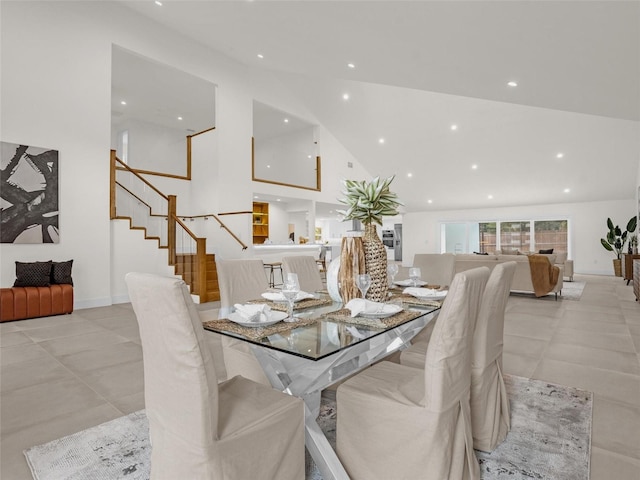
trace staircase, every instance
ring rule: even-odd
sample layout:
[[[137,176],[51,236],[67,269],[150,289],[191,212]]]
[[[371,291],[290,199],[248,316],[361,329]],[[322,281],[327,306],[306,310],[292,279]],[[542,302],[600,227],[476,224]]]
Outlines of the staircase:
[[[197,260],[195,255],[191,254],[177,254],[174,269],[175,274],[180,276],[190,288],[190,293],[201,292],[203,291],[200,287],[197,272]],[[220,296],[215,257],[215,254],[206,254],[205,258],[206,284],[204,290],[204,294],[200,293],[199,295],[201,303],[220,300]]]

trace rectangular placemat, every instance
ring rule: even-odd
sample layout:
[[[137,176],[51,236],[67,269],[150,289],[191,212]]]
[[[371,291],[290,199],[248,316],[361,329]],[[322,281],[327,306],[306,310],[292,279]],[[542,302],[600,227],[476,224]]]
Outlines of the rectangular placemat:
[[[347,323],[363,325],[380,328],[391,328],[424,314],[426,312],[422,312],[413,310],[403,310],[391,316],[385,318],[379,319],[357,316],[352,318],[350,309],[345,308],[322,315],[325,319]]]
[[[307,298],[299,301],[295,303],[293,309],[295,311],[315,307],[327,305],[331,304],[332,300],[329,298],[323,298],[319,299],[313,298]],[[254,299],[256,300],[251,300],[245,303],[256,304],[266,304],[273,310],[287,312],[287,302],[275,302],[264,299]]]
[[[420,299],[411,295],[402,293],[392,294],[392,300],[399,299],[405,304],[420,306],[428,306],[439,307],[443,304],[441,300],[436,300]]]
[[[221,330],[242,335],[252,340],[257,340],[273,334],[286,332],[299,327],[311,325],[317,322],[319,318],[307,318],[305,319],[299,319],[295,322],[286,322],[282,321],[275,324],[264,327],[245,327],[226,319],[221,319],[203,322],[203,326],[206,328],[208,327],[214,330]]]

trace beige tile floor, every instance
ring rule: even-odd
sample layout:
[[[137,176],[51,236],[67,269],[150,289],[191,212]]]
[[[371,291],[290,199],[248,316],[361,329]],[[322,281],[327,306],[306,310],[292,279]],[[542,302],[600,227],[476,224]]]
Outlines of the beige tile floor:
[[[140,409],[144,407],[142,357],[136,322],[129,304],[81,310],[68,315],[0,324],[0,479],[5,480],[27,480],[31,477],[22,452],[25,448],[61,437]],[[507,373],[578,387],[594,392],[591,468],[591,480],[640,480],[640,304],[634,301],[633,289],[619,278],[576,275],[576,279],[588,282],[580,301],[535,299],[527,296],[510,296],[506,314],[504,366]]]

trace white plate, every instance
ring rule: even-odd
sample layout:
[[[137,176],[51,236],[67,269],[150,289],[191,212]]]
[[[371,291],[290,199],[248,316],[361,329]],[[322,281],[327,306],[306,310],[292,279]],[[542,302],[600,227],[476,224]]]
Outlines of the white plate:
[[[434,294],[430,295],[418,296],[414,296],[418,299],[423,300],[441,300],[445,298],[448,292],[447,290],[442,290],[444,291],[436,291]]]
[[[412,287],[414,286],[413,282],[409,279],[405,280],[395,281],[394,284],[401,286],[408,287]],[[416,282],[416,286],[421,287],[419,286],[423,286],[427,284],[427,282],[420,280]]]
[[[255,322],[249,321],[244,317],[237,312],[232,312],[228,317],[229,320],[242,326],[249,327],[263,327],[271,325],[283,320],[287,317],[287,313],[285,312],[274,311],[272,310],[269,315],[269,319],[265,321],[259,321]]]
[[[393,304],[384,304],[379,312],[372,313],[368,313],[362,312],[358,316],[369,318],[385,318],[393,315],[403,310],[401,306]]]

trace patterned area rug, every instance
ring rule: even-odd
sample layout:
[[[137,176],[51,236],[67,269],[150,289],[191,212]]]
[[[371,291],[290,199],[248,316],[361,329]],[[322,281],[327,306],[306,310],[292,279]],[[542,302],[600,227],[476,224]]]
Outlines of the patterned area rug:
[[[505,378],[511,404],[512,428],[505,442],[491,454],[477,452],[483,480],[510,479],[589,480],[589,469],[592,405],[592,393],[576,389],[507,375]],[[35,480],[148,480],[150,447],[148,440],[148,424],[143,410],[60,439],[24,451]],[[337,413],[334,400],[323,399],[318,422],[332,444],[335,445],[335,421]],[[307,464],[307,480],[323,479],[309,458]]]

